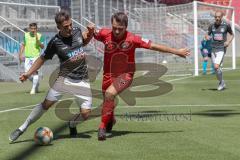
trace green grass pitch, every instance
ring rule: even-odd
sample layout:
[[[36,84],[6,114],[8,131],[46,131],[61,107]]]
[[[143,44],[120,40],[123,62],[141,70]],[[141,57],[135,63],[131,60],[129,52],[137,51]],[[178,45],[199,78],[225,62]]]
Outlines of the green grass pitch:
[[[240,73],[238,68],[237,70],[224,72],[224,78],[227,85],[227,89],[223,91],[216,91],[217,83],[215,75],[210,75],[174,80],[176,78],[163,77],[160,79],[168,81],[172,86],[172,90],[165,94],[157,96],[136,98],[136,106],[129,106],[120,99],[116,110],[117,122],[113,130],[113,135],[103,142],[97,141],[97,129],[100,121],[100,117],[89,120],[78,125],[78,138],[69,138],[68,128],[65,121],[61,120],[56,116],[54,107],[49,110],[41,119],[29,127],[27,131],[13,144],[9,143],[8,137],[10,133],[23,122],[31,111],[33,105],[42,101],[46,94],[48,87],[48,79],[46,76],[41,82],[40,93],[35,95],[29,95],[30,83],[27,82],[23,84],[15,83],[0,83],[0,159],[29,160],[44,160],[55,159],[62,160],[66,159],[99,160],[124,160],[128,159],[133,160],[218,160],[240,160],[239,136],[240,130],[239,124],[240,120],[240,103],[239,99],[240,81]],[[33,137],[35,129],[41,126],[47,126],[53,130],[55,139],[50,146],[38,146],[34,144]],[[135,90],[150,90],[155,87],[151,85],[136,88]],[[93,84],[93,88],[100,89],[100,80]],[[94,106],[99,105],[101,101],[94,98]],[[72,112],[76,112],[77,105],[73,103],[72,107]]]

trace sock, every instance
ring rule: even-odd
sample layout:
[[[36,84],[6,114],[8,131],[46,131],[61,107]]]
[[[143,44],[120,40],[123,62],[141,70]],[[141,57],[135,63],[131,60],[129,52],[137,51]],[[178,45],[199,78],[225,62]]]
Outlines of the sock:
[[[204,75],[207,71],[207,67],[208,61],[203,61],[202,63],[203,71]]]
[[[20,130],[24,132],[29,126],[30,125],[39,119],[47,110],[44,110],[42,106],[42,104],[38,104],[38,105],[34,107],[34,108],[30,114],[27,118],[25,122],[19,127]]]
[[[33,78],[33,84],[32,89],[36,90],[37,87],[39,82],[39,76],[38,75],[34,75]]]
[[[81,113],[77,114],[75,114],[71,120],[69,122],[69,127],[71,128],[75,128],[79,122],[80,124],[81,121],[85,121],[84,120],[81,115]]]
[[[216,75],[218,80],[219,80],[220,83],[222,83],[223,79],[221,67],[220,69],[219,67],[216,71]]]
[[[109,121],[113,118],[113,113],[114,107],[115,103],[114,105],[114,100],[104,100],[102,107],[102,117],[101,121],[100,128],[106,128],[107,125]]]

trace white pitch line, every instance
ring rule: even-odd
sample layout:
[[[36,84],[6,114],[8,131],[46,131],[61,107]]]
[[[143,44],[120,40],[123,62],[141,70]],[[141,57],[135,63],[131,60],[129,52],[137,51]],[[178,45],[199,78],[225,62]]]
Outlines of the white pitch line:
[[[167,82],[172,82],[181,80],[191,78],[194,76],[190,76],[186,77],[178,78],[166,81]]]
[[[21,107],[13,108],[12,109],[4,110],[0,111],[0,115],[2,113],[18,110],[22,110],[21,109],[33,107],[37,105],[38,104],[33,104],[35,105],[30,105]],[[71,99],[75,99],[73,98],[65,98],[67,99],[58,100],[61,101],[68,100]]]
[[[0,113],[3,113],[12,111],[19,110],[26,108],[32,107],[36,105],[30,105],[28,106],[21,107],[9,109],[8,110],[4,110],[0,111]]]
[[[125,109],[142,108],[164,108],[181,107],[222,107],[227,106],[236,107],[240,106],[240,104],[201,104],[203,105],[199,104],[184,104],[180,105],[174,104],[176,105],[160,105],[144,106],[117,106],[116,110],[117,109]],[[17,111],[15,110],[20,111],[24,111],[29,110],[29,111],[33,109],[26,109],[27,107],[31,107],[29,106],[24,107],[26,108],[21,107],[13,109],[7,110],[4,112]],[[76,107],[72,107],[69,109],[74,110],[72,109],[76,110],[78,110],[80,109]],[[68,109],[70,108],[61,108],[61,110]],[[30,105],[33,106],[35,105]],[[93,109],[95,109],[94,107]],[[4,113],[3,111],[2,113]]]
[[[4,113],[12,111],[19,110],[26,108],[32,107],[38,105],[36,104],[32,105],[22,107],[14,108],[6,110],[4,110],[0,111],[0,115],[2,113]],[[178,107],[183,106],[205,106],[203,105],[157,105],[155,106],[150,106],[153,107],[157,108],[166,107],[175,107],[180,106]],[[188,76],[186,77],[178,78],[166,81],[167,82],[172,82],[181,80],[191,78],[194,76]],[[240,106],[240,104],[224,104],[223,106],[230,105],[234,106],[235,105]],[[58,101],[62,101],[70,99],[75,99],[73,98],[69,98],[60,100]],[[139,107],[143,108],[145,106],[133,106],[136,108],[141,108]],[[207,106],[220,106],[222,105],[216,105],[212,104],[214,105],[204,105]],[[125,107],[125,108],[129,108],[131,106],[122,106],[122,108]]]

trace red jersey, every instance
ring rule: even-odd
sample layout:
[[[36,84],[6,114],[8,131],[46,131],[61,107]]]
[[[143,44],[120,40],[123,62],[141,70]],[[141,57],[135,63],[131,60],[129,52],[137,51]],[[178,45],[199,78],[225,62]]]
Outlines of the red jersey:
[[[124,73],[133,73],[135,70],[135,49],[138,48],[144,48],[149,49],[151,45],[151,41],[150,41],[139,36],[135,35],[132,33],[127,31],[123,39],[117,40],[114,37],[111,29],[107,29],[105,28],[100,30],[96,33],[94,37],[99,41],[103,42],[105,46],[104,51],[104,66],[103,71],[104,69],[104,75],[118,76]]]

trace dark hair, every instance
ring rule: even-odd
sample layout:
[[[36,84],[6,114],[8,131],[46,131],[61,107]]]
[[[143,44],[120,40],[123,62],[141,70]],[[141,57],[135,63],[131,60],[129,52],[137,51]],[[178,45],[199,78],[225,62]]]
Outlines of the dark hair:
[[[62,23],[63,22],[70,19],[70,15],[68,11],[63,9],[61,10],[60,11],[56,13],[55,17],[55,21],[57,25],[61,25]]]
[[[37,23],[31,23],[30,22],[29,27],[37,27]]]
[[[127,28],[128,24],[128,19],[127,15],[123,12],[118,12],[114,14],[113,14],[111,18],[111,20],[112,24],[114,19],[115,19],[115,21],[126,26]]]

